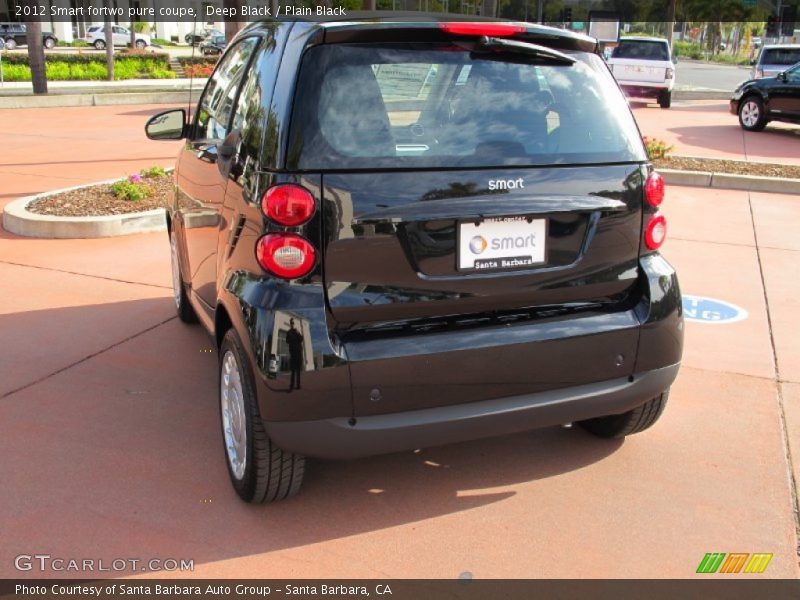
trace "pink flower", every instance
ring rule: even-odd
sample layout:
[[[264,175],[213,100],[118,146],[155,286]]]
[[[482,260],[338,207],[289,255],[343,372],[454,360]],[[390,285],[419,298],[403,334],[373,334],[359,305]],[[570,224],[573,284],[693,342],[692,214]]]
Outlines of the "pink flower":
[[[142,181],[142,177],[138,174],[132,174],[134,175],[130,175],[128,179],[130,183],[139,183]]]

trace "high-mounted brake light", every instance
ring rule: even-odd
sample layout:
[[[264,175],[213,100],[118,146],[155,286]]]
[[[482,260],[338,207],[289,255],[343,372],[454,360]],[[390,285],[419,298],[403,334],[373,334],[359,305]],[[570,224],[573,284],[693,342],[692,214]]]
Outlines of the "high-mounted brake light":
[[[652,171],[648,176],[645,183],[645,198],[648,204],[653,207],[658,207],[663,201],[665,193],[665,188],[664,181],[661,175],[654,171]]]
[[[307,275],[314,267],[316,260],[316,251],[313,245],[304,237],[291,233],[280,233],[278,234],[267,234],[259,239],[256,246],[256,256],[259,263],[265,270],[279,277],[286,279],[296,279]]]
[[[313,216],[315,209],[314,199],[310,192],[302,187],[292,184],[281,184],[269,188],[262,198],[262,210],[269,219],[280,225],[294,227],[304,224]]]
[[[526,26],[510,23],[456,22],[440,23],[440,28],[445,32],[454,35],[478,36],[501,37],[511,37],[526,31]]]
[[[662,215],[654,215],[650,220],[646,228],[644,238],[646,247],[651,250],[657,250],[662,246],[666,238],[667,229],[666,218]]]

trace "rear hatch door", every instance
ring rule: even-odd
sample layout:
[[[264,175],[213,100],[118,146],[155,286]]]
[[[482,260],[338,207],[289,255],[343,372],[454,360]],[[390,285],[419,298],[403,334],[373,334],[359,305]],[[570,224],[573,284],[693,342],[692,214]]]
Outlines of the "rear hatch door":
[[[642,219],[643,144],[625,100],[600,56],[574,50],[552,55],[529,47],[524,54],[500,51],[487,53],[460,42],[452,44],[325,44],[306,51],[300,73],[288,149],[288,169],[321,173],[324,223],[323,266],[331,331],[341,339],[350,361],[356,415],[392,412],[503,397],[615,378],[631,372],[638,334],[631,305],[635,301]]]

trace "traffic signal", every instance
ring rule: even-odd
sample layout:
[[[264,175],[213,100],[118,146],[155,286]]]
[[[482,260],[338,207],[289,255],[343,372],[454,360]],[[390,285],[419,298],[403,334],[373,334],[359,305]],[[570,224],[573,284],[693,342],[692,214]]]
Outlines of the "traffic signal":
[[[770,37],[778,37],[779,34],[780,22],[777,16],[773,15],[768,17],[765,35],[769,38]]]

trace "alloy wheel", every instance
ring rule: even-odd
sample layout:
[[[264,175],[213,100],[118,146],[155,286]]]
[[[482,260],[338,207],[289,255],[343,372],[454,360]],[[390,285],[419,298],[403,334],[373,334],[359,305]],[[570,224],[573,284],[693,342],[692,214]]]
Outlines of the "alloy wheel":
[[[179,263],[178,258],[177,240],[174,232],[173,231],[170,237],[171,255],[171,265],[172,283],[174,300],[176,304],[176,307],[180,308],[182,285]]]
[[[242,377],[239,365],[233,352],[229,350],[223,356],[220,380],[220,397],[222,425],[226,452],[231,470],[235,478],[239,480],[243,479],[246,466],[246,455],[247,437],[244,396],[242,386]]]
[[[757,123],[760,117],[760,110],[758,105],[754,100],[749,100],[742,106],[741,113],[741,117],[743,124],[747,127],[754,127]]]

